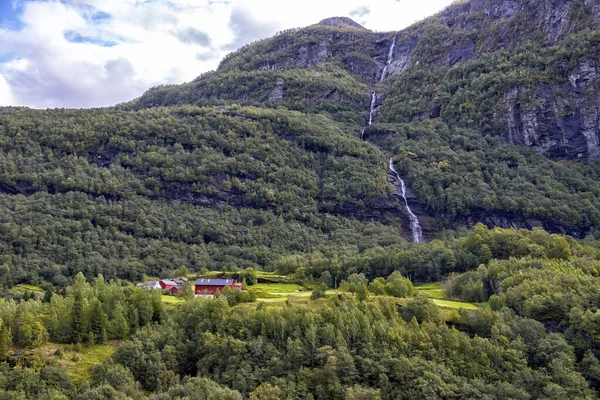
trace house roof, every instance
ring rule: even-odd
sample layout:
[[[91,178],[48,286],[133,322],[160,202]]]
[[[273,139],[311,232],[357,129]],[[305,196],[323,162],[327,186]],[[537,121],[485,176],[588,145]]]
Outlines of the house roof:
[[[158,281],[146,281],[148,282],[138,284],[137,286],[141,288],[152,289],[153,289],[158,285]]]
[[[166,285],[172,286],[176,286],[178,285],[177,282],[176,282],[172,280],[167,279],[163,279],[162,282]]]
[[[194,285],[211,286],[229,286],[233,285],[234,281],[233,279],[197,279],[194,284]]]

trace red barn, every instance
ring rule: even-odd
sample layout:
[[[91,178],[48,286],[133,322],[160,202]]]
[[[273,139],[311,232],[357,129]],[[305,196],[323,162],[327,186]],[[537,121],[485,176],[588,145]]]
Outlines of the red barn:
[[[162,289],[171,291],[172,288],[178,288],[179,285],[175,282],[173,280],[165,279],[164,279],[159,282],[159,283]]]
[[[224,287],[228,286],[232,288],[237,288],[242,289],[242,284],[237,282],[233,279],[197,279],[194,284],[194,292],[196,296],[214,296],[217,291],[221,291]]]

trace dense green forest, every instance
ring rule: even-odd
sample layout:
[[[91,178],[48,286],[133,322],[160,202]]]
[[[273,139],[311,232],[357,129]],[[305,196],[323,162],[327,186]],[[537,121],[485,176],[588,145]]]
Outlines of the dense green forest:
[[[385,159],[383,155],[351,135],[347,135],[332,121],[318,115],[309,116],[286,110],[269,110],[237,106],[226,109],[187,107],[129,112],[110,110],[73,110],[37,111],[21,109],[5,109],[0,116],[1,141],[0,166],[0,260],[2,284],[9,287],[16,283],[48,281],[63,286],[78,272],[84,272],[89,279],[101,273],[108,277],[139,281],[144,273],[154,275],[186,265],[193,270],[272,265],[282,256],[295,253],[345,251],[359,252],[372,246],[398,243],[400,229],[394,200],[389,198],[390,188],[385,179]],[[370,221],[371,206],[389,210],[388,218],[376,211],[377,221]],[[373,177],[372,170],[382,171]]]
[[[154,87],[138,99],[109,108],[84,110],[0,108],[0,399],[154,400],[279,399],[596,399],[600,393],[600,111],[600,19],[597,5],[585,0],[487,1],[458,1],[447,9],[400,32],[376,33],[335,18],[319,25],[290,30],[245,46],[225,58],[217,69],[185,84]],[[170,276],[236,278],[243,284],[243,291],[225,289],[213,299],[194,298],[190,290],[178,296],[138,288],[136,282]],[[422,245],[410,243],[409,206],[420,220],[426,240]],[[387,170],[390,158],[410,189],[403,199],[395,191],[398,177]]]
[[[100,276],[89,283],[78,273],[73,285],[56,291],[47,291],[43,298],[26,295],[19,300],[0,300],[0,391],[0,398],[149,399],[191,398],[314,399],[482,398],[499,399],[593,399],[600,388],[600,363],[598,359],[600,292],[600,244],[592,241],[582,242],[538,230],[488,229],[480,224],[473,231],[424,245],[410,245],[390,251],[375,249],[359,259],[319,260],[315,258],[282,262],[280,269],[308,285],[331,286],[334,276],[342,288],[304,306],[289,304],[283,308],[261,303],[235,305],[235,296],[219,296],[215,299],[191,299],[167,312],[158,292],[145,291],[117,281],[107,282]],[[76,383],[64,367],[63,354],[43,356],[50,343],[92,347],[122,339],[109,357],[90,368],[88,380]],[[478,308],[455,310],[436,306],[426,295],[416,294],[411,282],[400,275],[435,277],[432,270],[437,265],[446,297],[480,303]]]

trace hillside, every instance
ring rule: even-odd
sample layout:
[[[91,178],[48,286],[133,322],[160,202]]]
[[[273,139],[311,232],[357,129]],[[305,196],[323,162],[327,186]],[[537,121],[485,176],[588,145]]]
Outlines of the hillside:
[[[594,400],[600,396],[600,4],[595,0],[461,0],[433,16],[399,32],[371,32],[347,17],[336,17],[252,43],[227,56],[216,71],[203,74],[190,83],[154,87],[139,98],[108,108],[83,110],[0,108],[0,399],[229,400],[358,400],[435,399]],[[167,278],[186,278],[156,291],[138,283]],[[220,281],[206,298],[206,279],[231,279],[231,287]]]
[[[225,58],[218,69],[186,85],[155,88],[126,107],[136,109],[177,104],[216,104],[223,101],[247,103],[266,108],[282,107],[308,113],[324,113],[343,124],[348,133],[358,135],[367,121],[370,100],[374,100],[373,125],[366,130],[365,137],[394,158],[410,189],[409,201],[430,236],[439,229],[484,222],[489,226],[539,227],[580,237],[594,230],[599,222],[597,164],[600,105],[598,71],[599,59],[598,6],[592,2],[576,1],[487,2],[461,2],[401,32],[377,33],[326,23],[292,31],[249,45]]]
[[[1,242],[6,284],[44,279],[60,283],[82,270],[89,278],[101,272],[108,276],[134,279],[187,265],[194,269],[249,267],[272,268],[283,255],[359,253],[375,245],[385,246],[413,240],[409,213],[398,191],[401,176],[407,185],[406,198],[428,241],[443,231],[482,222],[489,226],[533,228],[583,237],[596,232],[600,222],[600,170],[596,159],[598,131],[598,5],[588,1],[472,1],[459,2],[440,13],[400,32],[374,33],[345,18],[333,18],[305,28],[290,30],[249,45],[225,57],[218,69],[186,84],[156,87],[132,102],[105,109],[38,111],[6,107],[0,114],[1,138],[0,201],[2,208]],[[399,176],[387,171],[390,156]]]

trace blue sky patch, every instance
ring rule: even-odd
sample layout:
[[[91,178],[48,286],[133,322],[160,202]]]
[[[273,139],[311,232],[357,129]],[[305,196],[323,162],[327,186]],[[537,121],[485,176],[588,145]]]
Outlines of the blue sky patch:
[[[74,43],[89,43],[105,47],[113,47],[119,43],[112,41],[107,41],[96,37],[84,36],[77,32],[69,30],[71,31],[65,31],[64,36],[67,41]]]
[[[101,12],[96,12],[90,16],[89,20],[96,22],[100,22],[105,21],[111,19],[111,15],[105,12],[99,11]]]
[[[14,30],[18,30],[22,29],[24,25],[20,20],[19,15],[20,7],[17,7],[17,9],[14,9],[12,0],[0,0],[0,27],[7,29]]]

